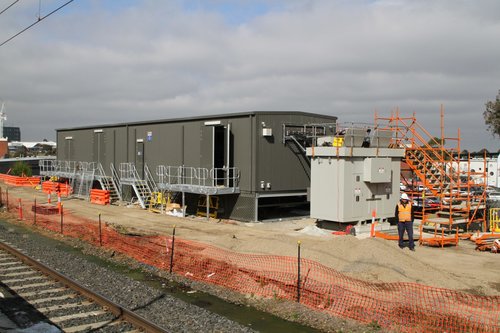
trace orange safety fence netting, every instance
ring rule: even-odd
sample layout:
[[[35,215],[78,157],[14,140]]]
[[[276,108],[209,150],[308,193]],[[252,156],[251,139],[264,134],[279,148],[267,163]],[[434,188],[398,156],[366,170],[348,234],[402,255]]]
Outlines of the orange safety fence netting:
[[[173,272],[190,279],[221,286],[243,294],[296,301],[300,292],[300,303],[310,308],[340,317],[353,319],[365,323],[377,322],[381,327],[401,332],[500,332],[500,296],[480,296],[457,291],[426,286],[415,283],[372,283],[349,277],[333,269],[314,261],[301,258],[300,263],[300,290],[297,289],[298,275],[298,258],[269,255],[256,255],[237,253],[194,241],[190,241],[169,236],[142,236],[121,234],[110,226],[102,222],[101,238],[99,238],[99,221],[76,216],[67,210],[63,211],[63,225],[61,229],[61,215],[43,215],[37,208],[36,225],[55,232],[63,231],[64,235],[84,240],[92,244],[99,245],[101,241],[103,247],[116,251],[146,264],[169,271],[172,263]],[[24,212],[22,221],[28,224],[34,224],[33,203],[23,202],[21,206]],[[17,215],[19,208],[19,201],[13,198],[9,202],[9,210]],[[172,244],[174,253],[172,262]]]

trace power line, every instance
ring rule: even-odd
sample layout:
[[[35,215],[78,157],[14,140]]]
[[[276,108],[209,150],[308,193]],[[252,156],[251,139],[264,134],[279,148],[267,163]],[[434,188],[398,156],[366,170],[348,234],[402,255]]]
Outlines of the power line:
[[[75,0],[71,0],[69,1],[68,1],[64,4],[54,10],[46,15],[42,17],[39,17],[38,20],[33,23],[24,29],[17,33],[0,44],[0,47],[21,34],[32,27],[40,22],[49,16],[53,14],[72,2]]]
[[[20,0],[16,0],[7,7],[0,12],[0,16],[2,14],[15,4]]]

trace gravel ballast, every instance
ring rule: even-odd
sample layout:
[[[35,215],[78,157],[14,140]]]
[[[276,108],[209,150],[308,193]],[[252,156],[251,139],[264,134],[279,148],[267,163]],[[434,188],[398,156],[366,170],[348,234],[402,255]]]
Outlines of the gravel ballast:
[[[4,240],[9,242],[33,258],[82,284],[86,287],[123,306],[134,311],[140,315],[171,332],[256,332],[251,329],[226,318],[185,302],[156,289],[88,261],[81,257],[49,245],[44,242],[38,242],[27,234],[23,234],[6,225],[0,224],[0,234]]]

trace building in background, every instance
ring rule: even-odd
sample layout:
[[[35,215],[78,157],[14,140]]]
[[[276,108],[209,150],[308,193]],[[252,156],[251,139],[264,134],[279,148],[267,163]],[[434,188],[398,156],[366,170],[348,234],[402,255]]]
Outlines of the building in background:
[[[3,129],[3,136],[8,139],[8,142],[19,141],[21,141],[21,132],[20,127],[4,126]]]
[[[49,156],[56,156],[56,143],[52,141],[42,141],[38,142],[8,142],[8,157],[14,158],[17,157],[26,157]]]
[[[480,182],[484,182],[482,175],[477,175],[480,173],[486,175],[486,185],[491,186],[500,187],[500,154],[495,155],[491,154],[485,158],[484,157],[476,157],[472,158],[468,161],[460,161],[460,171],[468,170],[470,167],[471,179]]]

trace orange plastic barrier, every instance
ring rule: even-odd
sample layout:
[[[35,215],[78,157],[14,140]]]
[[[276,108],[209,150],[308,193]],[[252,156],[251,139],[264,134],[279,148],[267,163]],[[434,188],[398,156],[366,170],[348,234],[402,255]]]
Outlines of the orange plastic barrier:
[[[22,187],[33,187],[37,186],[40,182],[40,177],[23,177],[11,175],[4,174],[0,174],[0,180],[1,180],[6,184],[13,186]]]
[[[44,181],[46,182],[42,182],[42,191],[45,193],[50,193],[56,195],[59,190],[60,194],[66,196],[70,195],[72,193],[72,189],[70,185],[63,183],[48,181]]]
[[[124,235],[104,223],[100,232],[98,221],[76,216],[64,210],[64,230],[58,215],[36,215],[36,225],[75,238],[122,253],[139,261],[174,273],[190,279],[224,287],[240,293],[270,298],[296,301],[299,293],[301,303],[309,308],[339,317],[352,319],[365,323],[376,323],[389,331],[404,332],[477,332],[483,333],[500,332],[500,296],[481,296],[447,289],[431,287],[415,283],[371,283],[346,276],[335,270],[308,259],[300,259],[300,280],[298,276],[298,258],[269,255],[256,255],[237,253],[197,242],[176,238],[173,246],[173,238],[169,236],[144,236]],[[30,224],[35,223],[32,209],[25,209],[24,222]],[[18,203],[16,198],[9,199],[11,211],[15,214]],[[25,202],[26,207],[31,207],[32,203]]]
[[[106,205],[110,204],[110,191],[107,190],[93,189],[90,192],[90,202],[95,204]]]

